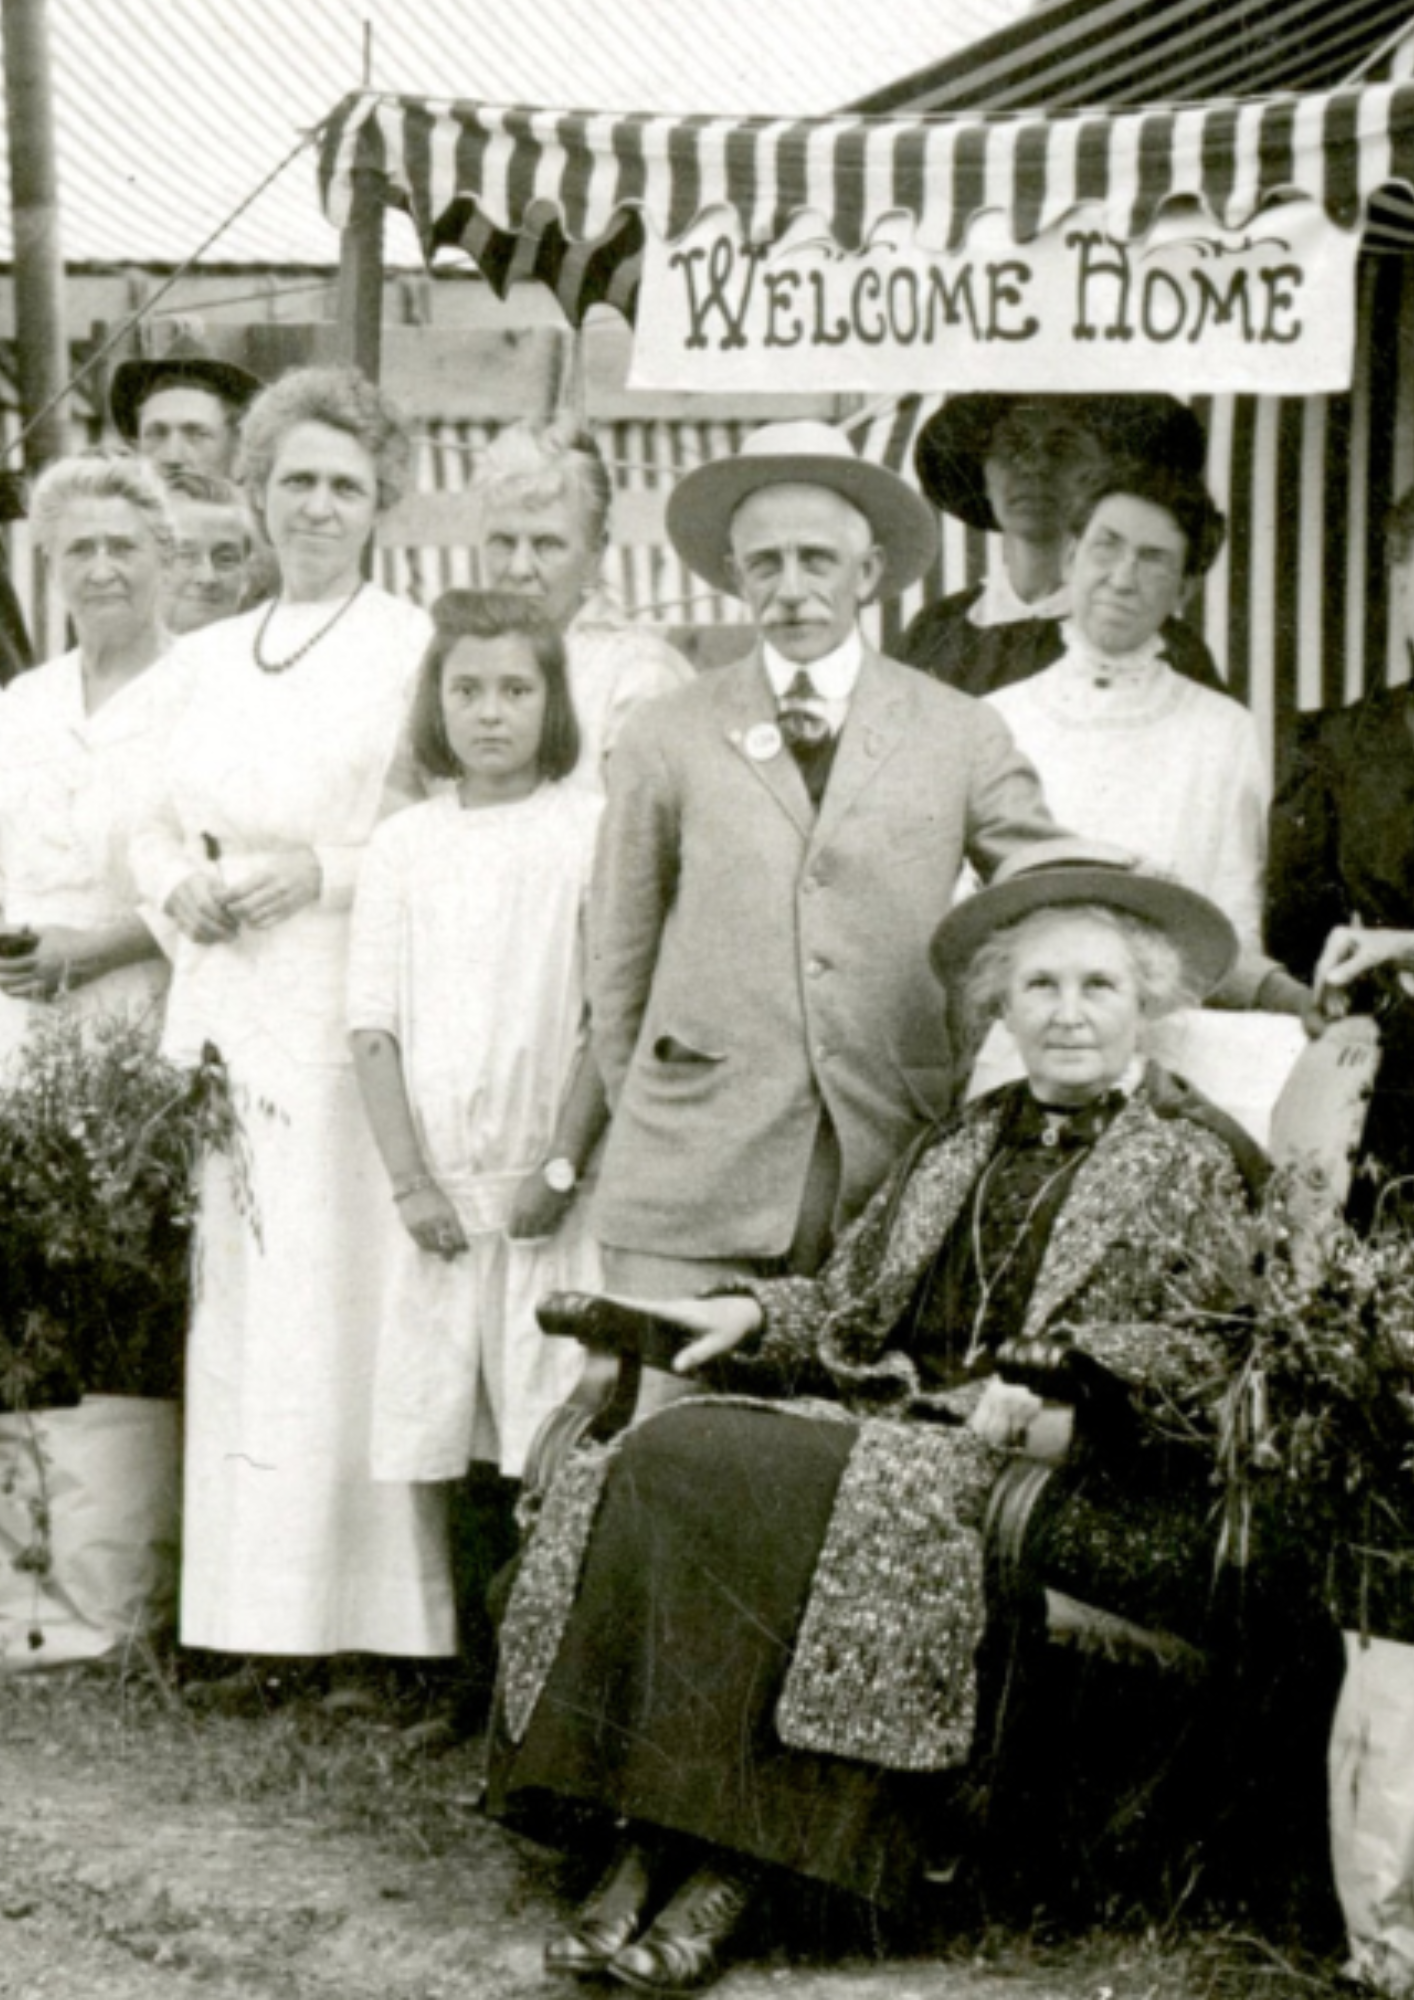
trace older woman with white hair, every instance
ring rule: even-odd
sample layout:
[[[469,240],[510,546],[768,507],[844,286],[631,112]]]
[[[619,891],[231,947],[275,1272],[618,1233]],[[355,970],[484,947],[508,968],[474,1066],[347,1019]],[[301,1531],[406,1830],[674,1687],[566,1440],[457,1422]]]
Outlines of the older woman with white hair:
[[[494,1805],[540,1790],[596,1805],[624,1837],[602,1885],[547,1949],[548,1968],[668,1995],[710,1983],[772,1868],[880,1901],[908,1899],[940,1799],[918,1779],[964,1768],[977,1730],[983,1606],[981,1524],[992,1483],[1017,1451],[1101,1471],[1131,1540],[1188,1485],[1208,1504],[1206,1454],[1187,1478],[1169,1451],[1114,1451],[1114,1437],[1153,1441],[1186,1401],[1197,1412],[1221,1370],[1191,1316],[1225,1297],[1224,1218],[1239,1226],[1262,1162],[1221,1113],[1142,1054],[1148,1022],[1221,979],[1236,948],[1231,925],[1204,897],[1136,870],[1132,857],[1069,840],[1034,844],[942,923],[933,951],[939,972],[970,964],[970,1006],[1008,1021],[1025,1058],[1026,1079],[975,1103],[913,1145],[817,1276],[742,1283],[725,1294],[644,1308],[599,1298],[549,1301],[545,1321],[563,1332],[627,1324],[681,1346],[674,1368],[728,1394],[682,1399],[637,1422],[616,1445],[572,1453],[549,1489],[515,1584],[503,1633],[502,1728],[492,1771]],[[1193,1536],[1198,1585],[1174,1611],[1176,1630],[1206,1617],[1208,1548]],[[1046,1406],[1032,1385],[1042,1356],[1063,1409]]]
[[[0,939],[0,1056],[9,1057],[22,1040],[34,1008],[63,994],[84,1011],[115,1008],[153,1013],[166,983],[166,963],[151,925],[141,916],[127,861],[128,833],[157,763],[175,687],[159,605],[173,550],[173,524],[164,488],[148,464],[125,454],[92,453],[61,459],[45,470],[34,490],[31,512],[34,535],[50,566],[78,642],[73,649],[19,677],[0,698],[0,875],[3,879],[3,930]]]
[[[688,683],[693,673],[687,662],[658,633],[631,625],[611,611],[600,574],[608,543],[613,480],[592,435],[563,423],[518,422],[501,432],[479,459],[471,491],[486,582],[492,587],[533,596],[565,639],[571,694],[581,730],[582,750],[574,781],[602,787],[604,766],[626,717],[637,705]]]

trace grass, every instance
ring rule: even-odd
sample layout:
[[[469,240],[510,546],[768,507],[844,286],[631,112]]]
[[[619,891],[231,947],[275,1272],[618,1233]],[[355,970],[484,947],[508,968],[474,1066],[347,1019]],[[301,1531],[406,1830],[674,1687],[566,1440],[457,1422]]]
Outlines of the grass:
[[[366,1685],[380,1702],[375,1713],[352,1720],[324,1713],[319,1682],[283,1701],[272,1687],[268,1709],[248,1716],[202,1712],[184,1700],[175,1659],[143,1642],[120,1664],[64,1668],[0,1680],[0,1739],[52,1748],[70,1768],[116,1768],[140,1775],[154,1797],[182,1804],[258,1806],[302,1816],[316,1814],[334,1829],[371,1832],[422,1855],[445,1852],[461,1840],[478,1813],[482,1791],[482,1745],[474,1740],[436,1749],[407,1743],[403,1733],[436,1694],[369,1671]]]
[[[437,1697],[439,1689],[370,1665],[363,1679],[378,1707],[355,1718],[325,1713],[317,1679],[253,1716],[232,1716],[195,1710],[182,1695],[182,1669],[173,1653],[141,1645],[120,1665],[61,1669],[0,1679],[0,1741],[61,1759],[64,1769],[101,1771],[115,1787],[140,1786],[146,1799],[202,1807],[237,1806],[322,1830],[365,1834],[413,1859],[473,1853],[493,1836],[480,1813],[484,1756],[477,1740],[437,1748],[408,1742],[406,1726]],[[848,1965],[874,1993],[886,1959],[897,1966],[899,1991],[938,1993],[938,1966],[953,1968],[960,1991],[1067,2000],[1331,2000],[1351,1992],[1333,1960],[1300,1943],[1265,1939],[1246,1922],[1187,1912],[1166,1922],[1111,1912],[1103,1923],[1082,1928],[990,1920],[977,1905],[940,1906],[929,1936],[909,1942],[816,1913],[797,1914],[767,1965],[771,1977],[807,1958],[820,1970]],[[578,1890],[574,1872],[547,1851],[520,1842],[527,1881],[553,1896]]]

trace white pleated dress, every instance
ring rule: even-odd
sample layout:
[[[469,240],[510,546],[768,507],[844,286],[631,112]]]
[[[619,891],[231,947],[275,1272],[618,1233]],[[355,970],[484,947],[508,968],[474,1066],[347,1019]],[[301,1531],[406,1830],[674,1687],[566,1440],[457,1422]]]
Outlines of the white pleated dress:
[[[380,1305],[399,1229],[353,1076],[344,1007],[353,887],[377,818],[431,621],[414,607],[367,587],[336,629],[283,674],[259,671],[252,652],[258,613],[213,625],[187,644],[197,670],[191,700],[173,731],[164,808],[134,844],[144,893],[158,906],[203,859],[203,835],[219,845],[221,868],[233,883],[272,853],[313,846],[322,865],[322,897],[282,924],[203,948],[183,939],[177,953],[166,1033],[170,1052],[189,1059],[209,1040],[225,1057],[245,1130],[258,1229],[237,1211],[228,1161],[212,1161],[203,1189],[195,1311],[189,1347],[181,1636],[187,1644],[244,1652],[325,1655],[347,1650],[426,1657],[456,1650],[442,1494],[437,1489],[374,1482],[370,1467],[372,1394]],[[280,643],[292,651],[329,619],[328,604],[282,607]]]
[[[507,804],[464,811],[454,795],[440,796],[386,822],[376,833],[359,886],[350,967],[349,1025],[396,1035],[419,1138],[430,1170],[457,1209],[471,1249],[450,1262],[424,1252],[402,1231],[384,1296],[373,1422],[373,1465],[380,1478],[438,1480],[460,1476],[475,1457],[517,1477],[540,1420],[572,1389],[583,1360],[575,1343],[545,1338],[534,1319],[536,1299],[551,1290],[598,1287],[602,1272],[580,1195],[553,1236],[538,1242],[511,1242],[504,1230],[518,1185],[543,1162],[583,1039],[585,1011],[582,924],[602,800],[567,780]]]

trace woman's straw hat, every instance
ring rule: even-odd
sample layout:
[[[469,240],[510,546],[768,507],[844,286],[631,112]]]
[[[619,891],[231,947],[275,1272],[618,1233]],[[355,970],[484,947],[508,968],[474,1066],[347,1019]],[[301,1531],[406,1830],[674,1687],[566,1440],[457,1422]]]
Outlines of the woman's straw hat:
[[[988,886],[957,904],[935,932],[930,955],[935,974],[946,984],[958,979],[979,947],[996,932],[1035,910],[1099,904],[1144,918],[1165,933],[1181,953],[1189,985],[1199,997],[1214,990],[1230,970],[1238,951],[1238,938],[1228,918],[1206,897],[1168,878],[1147,870],[1137,854],[1106,843],[1064,837],[1035,843],[1004,860]]]

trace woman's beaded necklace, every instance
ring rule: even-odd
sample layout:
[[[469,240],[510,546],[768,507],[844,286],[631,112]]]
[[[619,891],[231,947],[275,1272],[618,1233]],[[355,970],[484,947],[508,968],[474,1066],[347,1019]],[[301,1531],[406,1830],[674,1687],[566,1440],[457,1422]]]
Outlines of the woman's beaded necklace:
[[[1009,1148],[1001,1148],[987,1163],[977,1182],[972,1205],[971,1222],[973,1260],[979,1294],[979,1302],[973,1317],[969,1340],[963,1359],[964,1368],[969,1369],[975,1365],[985,1348],[984,1329],[988,1311],[998,1284],[1016,1258],[1047,1198],[1058,1183],[1074,1171],[1087,1155],[1088,1148],[1076,1150],[1046,1177],[1030,1202],[1009,1244],[990,1272],[986,1270],[982,1237],[982,1219],[988,1186],[997,1165],[1009,1156]],[[1049,1130],[1041,1143],[1055,1146]]]
[[[1058,1185],[1075,1172],[1125,1101],[1123,1090],[1114,1087],[1095,1100],[1073,1107],[1048,1106],[1030,1097],[1028,1114],[1025,1100],[1015,1129],[1019,1137],[1001,1146],[984,1167],[974,1190],[970,1222],[972,1259],[979,1296],[963,1361],[964,1367],[972,1368],[986,1349],[985,1323],[1000,1283],[1013,1266]],[[987,1268],[983,1230],[987,1201],[994,1176],[1004,1163],[1025,1153],[1033,1143],[1058,1163],[1044,1178],[1029,1199],[1020,1220],[991,1269]]]
[[[365,580],[361,579],[351,594],[341,602],[330,617],[307,639],[283,660],[272,660],[264,657],[262,648],[273,614],[280,604],[280,599],[272,599],[255,633],[253,640],[253,655],[255,664],[262,672],[273,675],[287,672],[316,647],[334,628],[356,601],[365,586]]]

